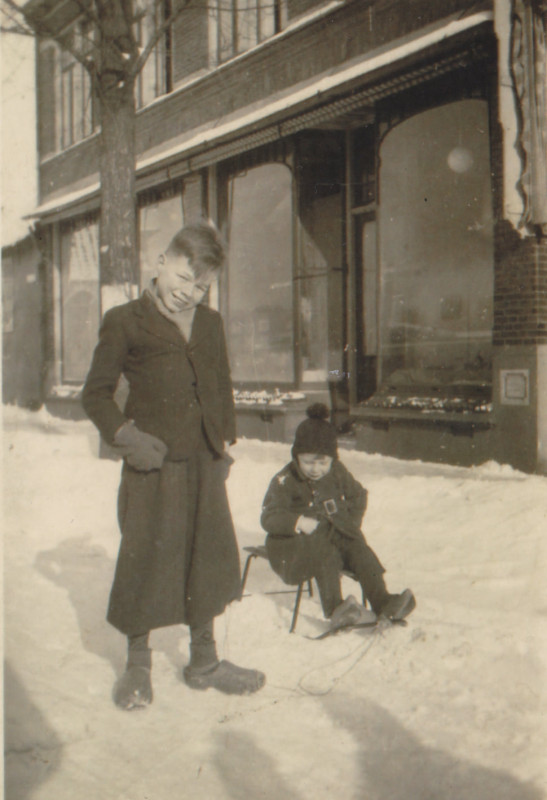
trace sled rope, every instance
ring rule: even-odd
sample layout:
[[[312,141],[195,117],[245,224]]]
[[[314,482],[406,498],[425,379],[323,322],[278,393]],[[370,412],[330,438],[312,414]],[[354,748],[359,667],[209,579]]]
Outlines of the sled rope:
[[[330,693],[341,680],[354,669],[369,651],[377,639],[382,630],[376,628],[372,633],[370,639],[364,647],[360,645],[348,654],[318,667],[313,668],[302,675],[297,684],[297,689],[311,696],[324,696]],[[338,675],[331,679],[330,684],[325,690],[317,690],[306,687],[305,682],[308,677],[314,673],[323,670],[327,667],[335,665],[355,656],[355,652],[359,654],[347,668]]]

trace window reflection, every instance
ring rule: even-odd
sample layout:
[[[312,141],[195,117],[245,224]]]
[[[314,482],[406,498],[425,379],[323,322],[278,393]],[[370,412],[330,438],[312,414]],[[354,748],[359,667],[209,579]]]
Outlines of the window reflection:
[[[98,249],[98,223],[85,218],[66,225],[61,231],[62,312],[63,381],[72,382],[80,382],[85,379],[96,342],[99,324],[99,272]]]
[[[329,289],[334,302],[337,291],[336,280],[339,274],[332,271],[340,262],[340,195],[336,187],[331,191],[321,193],[314,184],[315,191],[309,193],[302,205],[300,213],[301,229],[301,259],[298,285],[300,318],[300,346],[301,374],[303,383],[325,382],[328,377],[329,331]],[[331,331],[333,340],[336,334]]]
[[[270,382],[280,383],[294,381],[292,277],[292,174],[284,164],[266,164],[252,169],[231,179],[229,183],[229,279],[228,284],[229,330],[232,376],[235,381]]]
[[[183,224],[183,213],[182,198],[180,194],[176,194],[146,205],[139,209],[139,231],[140,273],[141,289],[146,288],[152,278],[157,274],[157,261],[160,254],[164,252],[174,235],[179,231]]]
[[[422,113],[402,123],[387,135],[381,147],[380,188],[380,379],[382,387],[391,391],[407,387],[485,386],[491,383],[493,294],[493,236],[487,103],[480,100],[466,100]]]

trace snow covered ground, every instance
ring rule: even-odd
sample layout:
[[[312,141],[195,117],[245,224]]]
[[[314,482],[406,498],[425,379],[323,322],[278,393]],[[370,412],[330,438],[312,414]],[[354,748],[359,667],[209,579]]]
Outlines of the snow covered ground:
[[[471,469],[401,461],[347,450],[342,459],[370,491],[364,531],[386,567],[391,591],[412,587],[419,603],[406,628],[393,628],[382,635],[353,632],[316,642],[306,638],[325,629],[317,597],[304,599],[296,633],[288,633],[294,595],[264,593],[285,588],[263,561],[253,563],[248,584],[249,595],[231,607],[215,626],[220,656],[266,671],[268,683],[260,693],[243,699],[189,690],[180,679],[188,650],[187,630],[173,628],[153,632],[155,703],[143,712],[121,712],[110,702],[111,685],[124,666],[125,640],[103,620],[118,546],[115,506],[120,464],[97,459],[97,437],[90,423],[62,421],[42,412],[4,408],[4,449],[5,680],[6,800],[174,800],[324,800],[538,800],[547,796],[547,635],[547,480],[492,463]],[[240,547],[264,541],[258,522],[262,497],[272,475],[289,459],[287,445],[240,441],[228,485]],[[346,578],[346,593],[358,587]]]

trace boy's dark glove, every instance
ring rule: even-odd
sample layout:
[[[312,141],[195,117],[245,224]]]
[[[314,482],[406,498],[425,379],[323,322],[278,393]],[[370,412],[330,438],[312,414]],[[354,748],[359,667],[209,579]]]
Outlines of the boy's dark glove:
[[[122,455],[130,466],[139,471],[149,471],[161,468],[168,449],[164,442],[152,435],[139,430],[132,421],[128,421],[116,432],[114,440],[114,449]]]

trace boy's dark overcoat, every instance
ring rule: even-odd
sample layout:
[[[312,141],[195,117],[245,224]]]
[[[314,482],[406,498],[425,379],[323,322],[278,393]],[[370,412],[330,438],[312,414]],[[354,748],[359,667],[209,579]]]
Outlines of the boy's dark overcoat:
[[[224,442],[235,439],[235,415],[231,380],[221,316],[217,312],[201,305],[196,308],[190,341],[186,343],[176,326],[161,314],[149,293],[145,292],[139,299],[112,309],[105,314],[95,352],[82,397],[84,409],[109,445],[113,442],[115,433],[127,419],[133,419],[138,428],[161,439],[169,448],[167,460],[182,460],[192,452],[195,433],[195,405],[198,400],[208,440],[219,454],[224,451]],[[113,398],[122,372],[129,382],[129,393],[124,412],[119,409]]]
[[[175,623],[203,624],[219,613],[239,594],[239,556],[223,481],[225,476],[224,443],[235,439],[235,415],[229,367],[221,317],[217,312],[201,305],[196,308],[190,339],[187,343],[175,324],[161,315],[153,299],[147,291],[139,299],[109,310],[105,315],[82,397],[83,406],[107,443],[113,444],[116,431],[130,418],[139,429],[160,438],[169,449],[162,469],[143,474],[124,464],[119,502],[122,538],[108,615],[109,621],[127,635]],[[121,373],[130,385],[124,412],[113,400]]]

